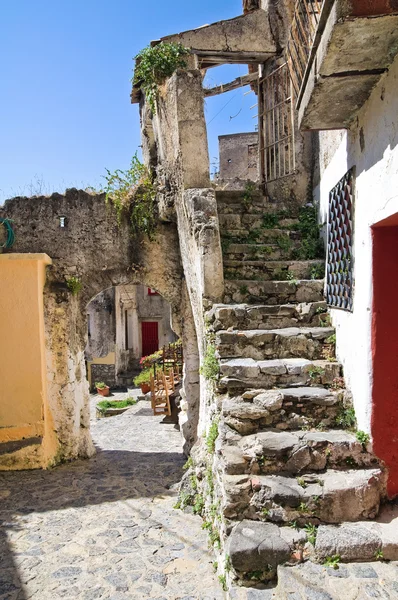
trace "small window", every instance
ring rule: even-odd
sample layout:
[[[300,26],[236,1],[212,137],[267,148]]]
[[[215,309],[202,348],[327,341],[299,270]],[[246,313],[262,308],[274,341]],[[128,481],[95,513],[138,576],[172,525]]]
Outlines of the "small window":
[[[148,288],[148,295],[151,296],[156,296],[160,294],[155,290],[152,288]]]

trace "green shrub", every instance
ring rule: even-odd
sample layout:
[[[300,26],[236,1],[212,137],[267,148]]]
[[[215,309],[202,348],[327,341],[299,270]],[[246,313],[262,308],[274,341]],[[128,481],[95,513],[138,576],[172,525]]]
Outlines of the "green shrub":
[[[212,422],[209,429],[208,433],[206,437],[206,445],[208,450],[211,454],[214,453],[215,447],[215,443],[218,436],[218,418],[215,418]]]
[[[73,276],[71,277],[66,279],[66,283],[68,288],[72,294],[73,296],[77,295],[80,291],[82,287],[82,283],[80,279],[77,277]]]
[[[209,343],[207,346],[205,356],[202,364],[200,368],[200,372],[206,380],[212,381],[216,381],[218,377],[219,373],[219,363],[216,357],[216,349],[214,344]]]
[[[125,171],[118,169],[112,172],[106,168],[105,202],[112,204],[116,212],[117,223],[120,224],[124,213],[129,216],[132,233],[135,234],[145,233],[151,240],[156,229],[157,221],[156,189],[152,175],[147,167],[138,159],[137,154],[132,157],[130,167]]]
[[[159,95],[159,86],[179,68],[186,68],[187,64],[186,57],[191,51],[179,43],[172,43],[162,42],[154,46],[149,46],[140,51],[135,57],[136,63],[133,81],[134,84],[138,84],[144,92],[149,105],[154,114],[156,111],[156,101]]]
[[[148,368],[150,369],[145,369],[140,372],[139,375],[134,378],[134,384],[139,388],[141,384],[150,383],[150,377],[153,372],[152,369]]]

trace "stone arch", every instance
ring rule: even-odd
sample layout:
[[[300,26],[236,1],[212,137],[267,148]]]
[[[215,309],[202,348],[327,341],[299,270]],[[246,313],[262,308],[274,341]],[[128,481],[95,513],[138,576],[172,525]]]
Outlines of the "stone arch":
[[[44,289],[44,313],[47,378],[48,415],[47,434],[56,438],[57,452],[50,460],[54,463],[79,457],[88,457],[94,452],[89,431],[88,385],[85,375],[84,350],[87,338],[86,307],[90,299],[106,288],[129,283],[139,283],[155,288],[171,305],[174,332],[182,337],[186,362],[184,381],[185,395],[187,399],[181,421],[186,451],[195,442],[199,408],[198,348],[191,307],[183,275],[177,229],[175,223],[159,223],[155,238],[151,241],[146,236],[132,238],[127,216],[118,224],[113,209],[105,204],[104,194],[94,194],[71,188],[63,195],[10,199],[0,210],[0,215],[12,219],[16,237],[11,253],[45,253],[52,259],[52,265],[47,268],[47,277]],[[81,290],[74,296],[67,285],[69,277],[78,277],[82,284]]]

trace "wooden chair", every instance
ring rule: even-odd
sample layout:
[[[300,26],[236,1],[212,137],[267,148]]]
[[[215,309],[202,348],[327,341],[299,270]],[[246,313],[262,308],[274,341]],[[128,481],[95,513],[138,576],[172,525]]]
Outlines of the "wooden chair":
[[[154,415],[171,415],[170,397],[170,385],[165,378],[164,373],[158,374],[156,381],[152,374],[150,381],[151,389],[151,404]]]

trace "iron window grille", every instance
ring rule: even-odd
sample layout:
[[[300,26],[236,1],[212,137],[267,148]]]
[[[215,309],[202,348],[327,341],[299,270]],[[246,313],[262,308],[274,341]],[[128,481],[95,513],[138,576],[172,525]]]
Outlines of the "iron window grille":
[[[259,107],[260,168],[263,181],[269,182],[294,173],[295,169],[294,136],[294,112],[292,100],[293,90],[288,68],[286,62],[264,78],[260,80]]]
[[[353,266],[352,243],[353,203],[354,169],[352,167],[329,193],[328,229],[326,291],[327,305],[349,311],[353,311]]]

